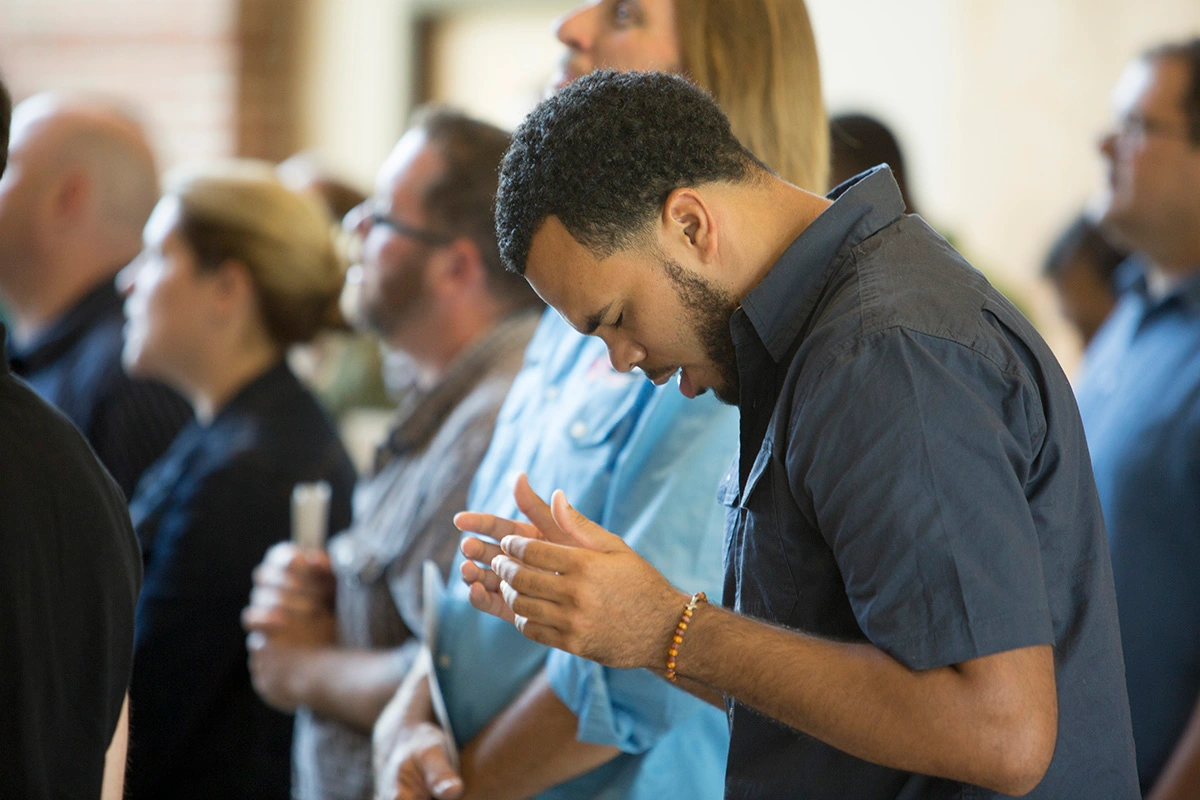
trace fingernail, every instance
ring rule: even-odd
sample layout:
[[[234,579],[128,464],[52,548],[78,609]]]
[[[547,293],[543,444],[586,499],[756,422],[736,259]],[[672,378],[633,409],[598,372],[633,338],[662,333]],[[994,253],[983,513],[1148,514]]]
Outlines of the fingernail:
[[[433,787],[433,791],[439,795],[452,790],[458,787],[459,783],[457,779],[449,778],[439,782]]]

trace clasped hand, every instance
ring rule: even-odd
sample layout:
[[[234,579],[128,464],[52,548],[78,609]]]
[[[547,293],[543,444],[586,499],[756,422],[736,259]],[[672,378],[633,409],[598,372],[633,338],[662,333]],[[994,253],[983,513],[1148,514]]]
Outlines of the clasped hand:
[[[269,705],[286,712],[293,711],[300,703],[297,676],[301,654],[335,643],[336,621],[332,611],[335,581],[326,553],[304,553],[288,541],[272,546],[254,573],[250,604],[242,613],[242,626],[247,632],[248,665],[255,690]]]
[[[499,545],[469,536],[460,546],[468,561],[462,565],[462,577],[470,586],[470,603],[480,610],[512,622],[529,639],[612,667],[663,670],[667,643],[689,596],[677,589],[621,539],[575,511],[561,491],[554,492],[549,505],[535,493],[523,474],[513,490],[518,508],[529,519],[528,523],[465,511],[454,517],[455,525],[464,532],[481,534],[498,541]]]

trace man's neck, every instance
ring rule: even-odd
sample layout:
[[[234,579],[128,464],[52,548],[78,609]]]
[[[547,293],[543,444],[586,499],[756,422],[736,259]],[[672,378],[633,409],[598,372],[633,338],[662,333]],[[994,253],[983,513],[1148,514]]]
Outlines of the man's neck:
[[[461,304],[455,309],[446,313],[440,321],[425,320],[417,331],[410,330],[392,340],[391,346],[406,353],[416,365],[418,385],[427,388],[440,381],[453,363],[460,355],[489,333],[504,316],[504,310],[494,302],[483,304]]]
[[[9,318],[9,325],[14,342],[24,345],[33,340],[65,315],[88,295],[104,283],[113,281],[122,264],[116,263],[97,264],[83,266],[74,266],[47,264],[26,265],[24,271],[32,280],[25,284],[14,282],[4,288],[3,299]]]
[[[739,286],[735,290],[739,299],[745,297],[765,276],[788,248],[832,203],[823,197],[798,188],[770,176],[765,184],[748,190],[735,206],[734,215],[738,229],[754,232],[754,236],[745,236],[739,246],[736,262],[745,265]]]
[[[1142,237],[1130,237],[1135,249],[1140,250],[1148,261],[1148,280],[1153,290],[1157,286],[1169,291],[1192,276],[1200,272],[1200,208],[1196,208],[1197,213],[1185,224],[1173,224],[1148,232]]]

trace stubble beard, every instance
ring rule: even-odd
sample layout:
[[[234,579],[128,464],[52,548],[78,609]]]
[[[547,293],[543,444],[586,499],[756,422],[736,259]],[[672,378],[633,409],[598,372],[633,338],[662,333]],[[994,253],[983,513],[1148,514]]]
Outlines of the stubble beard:
[[[660,255],[662,268],[670,280],[682,305],[691,312],[690,322],[693,332],[704,349],[706,357],[717,373],[717,380],[711,388],[717,399],[724,404],[737,406],[740,396],[740,382],[730,324],[731,317],[739,304],[735,298],[701,277],[687,273],[679,263]]]

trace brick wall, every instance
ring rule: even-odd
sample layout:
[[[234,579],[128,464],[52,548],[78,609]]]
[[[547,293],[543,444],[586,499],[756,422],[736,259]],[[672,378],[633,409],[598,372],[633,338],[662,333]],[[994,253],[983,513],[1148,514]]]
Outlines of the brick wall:
[[[304,0],[0,0],[0,71],[16,100],[43,90],[79,90],[114,95],[130,103],[146,121],[164,168],[192,158],[235,155],[282,158],[295,146],[298,123],[293,76],[296,56],[297,20]]]

